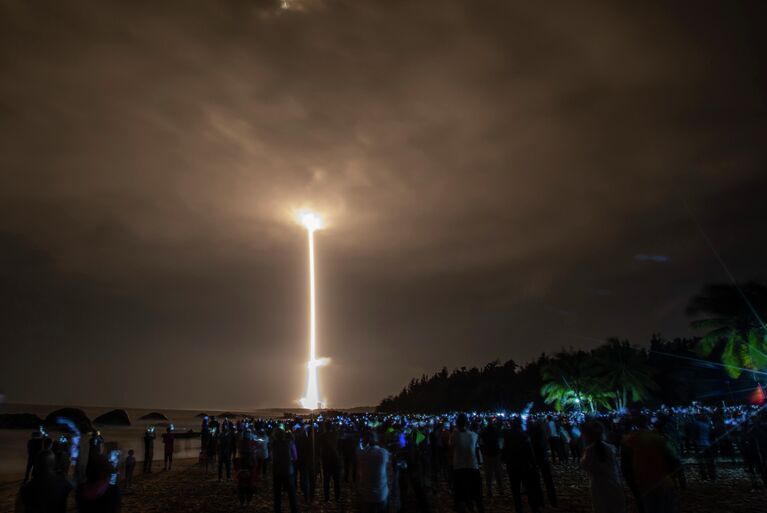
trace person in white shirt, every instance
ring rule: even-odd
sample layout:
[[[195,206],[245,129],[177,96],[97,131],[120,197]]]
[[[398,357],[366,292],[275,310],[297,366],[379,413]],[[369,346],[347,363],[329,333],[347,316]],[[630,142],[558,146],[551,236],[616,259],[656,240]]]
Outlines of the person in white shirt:
[[[604,426],[597,421],[586,425],[584,431],[584,437],[587,444],[584,455],[580,462],[581,467],[590,477],[593,508],[594,513],[622,513],[626,512],[624,489],[620,473],[616,448],[604,441]]]
[[[361,513],[383,513],[388,509],[389,491],[388,476],[387,472],[390,460],[390,455],[388,451],[378,446],[378,441],[375,431],[367,430],[362,437],[362,448],[359,452],[357,465],[358,477],[357,486],[358,508]]]
[[[451,446],[453,453],[454,485],[455,503],[459,513],[467,509],[472,510],[475,504],[478,513],[484,513],[482,486],[482,481],[479,469],[478,450],[478,434],[468,429],[468,419],[466,415],[461,413],[456,420],[457,430],[451,436]]]

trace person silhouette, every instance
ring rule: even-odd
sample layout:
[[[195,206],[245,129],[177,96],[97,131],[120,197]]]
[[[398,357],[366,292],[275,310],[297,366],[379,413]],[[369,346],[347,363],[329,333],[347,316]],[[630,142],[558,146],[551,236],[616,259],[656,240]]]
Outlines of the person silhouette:
[[[156,437],[155,430],[154,426],[149,426],[146,430],[144,436],[144,452],[143,473],[151,473],[152,471],[153,456],[154,450],[154,442]]]
[[[27,463],[23,482],[25,483],[28,481],[37,459],[37,455],[43,450],[44,444],[44,440],[41,431],[35,431],[31,433],[31,437],[27,442]]]
[[[35,512],[65,513],[67,509],[67,498],[72,489],[72,485],[65,476],[59,475],[55,472],[55,454],[49,450],[42,450],[35,455],[35,460],[32,466],[32,479],[21,487],[18,494],[16,511]]]
[[[174,428],[172,424],[166,428],[166,432],[162,436],[162,440],[164,447],[164,470],[171,470],[175,445],[175,436],[173,432]]]

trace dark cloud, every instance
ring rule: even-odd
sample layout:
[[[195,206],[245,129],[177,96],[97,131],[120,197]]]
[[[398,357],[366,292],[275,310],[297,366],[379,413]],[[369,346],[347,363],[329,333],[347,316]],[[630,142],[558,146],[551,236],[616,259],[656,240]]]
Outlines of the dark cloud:
[[[6,294],[2,317],[8,335],[0,385],[9,400],[238,407],[287,404],[301,395],[305,337],[305,251],[303,235],[290,219],[293,208],[309,205],[329,214],[330,228],[318,234],[321,352],[334,360],[322,379],[332,405],[373,403],[417,374],[447,366],[479,364],[498,357],[521,361],[564,345],[590,345],[611,334],[643,341],[654,331],[685,335],[684,302],[702,283],[724,279],[697,227],[703,227],[739,278],[758,277],[767,250],[759,220],[764,217],[765,51],[760,2],[617,5],[597,1],[540,8],[520,2],[443,0],[337,1],[224,1],[165,2],[161,5],[86,1],[69,4],[7,0],[0,4],[0,226]],[[62,376],[54,390],[39,376],[54,369]]]
[[[665,255],[650,255],[641,253],[643,254],[636,254],[634,257],[635,260],[642,262],[663,263],[668,262],[669,257]]]

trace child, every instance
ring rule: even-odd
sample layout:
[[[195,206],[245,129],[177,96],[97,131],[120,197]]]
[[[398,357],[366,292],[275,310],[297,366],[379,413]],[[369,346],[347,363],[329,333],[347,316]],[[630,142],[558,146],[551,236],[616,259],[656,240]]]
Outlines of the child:
[[[130,490],[132,485],[132,477],[136,462],[134,455],[134,450],[130,449],[126,458],[125,463],[125,486],[126,490]]]

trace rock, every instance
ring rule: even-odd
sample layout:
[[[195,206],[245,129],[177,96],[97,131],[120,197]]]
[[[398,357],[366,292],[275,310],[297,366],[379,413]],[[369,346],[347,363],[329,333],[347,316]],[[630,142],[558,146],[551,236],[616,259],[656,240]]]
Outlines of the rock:
[[[0,428],[9,429],[36,429],[43,424],[43,420],[36,415],[28,413],[14,413],[12,414],[0,414]]]
[[[120,426],[130,426],[131,422],[127,412],[123,409],[116,409],[99,416],[92,422],[97,425]]]
[[[140,420],[150,420],[163,421],[167,421],[169,420],[164,414],[157,412],[152,412],[147,414],[140,417]]]
[[[73,422],[82,433],[93,431],[93,427],[91,422],[87,415],[82,410],[75,408],[62,408],[49,413],[46,417],[45,422],[45,426],[49,427],[63,427],[57,420],[59,418],[66,418]]]
[[[201,435],[191,429],[188,430],[184,432],[180,431],[176,431],[174,434],[176,439],[192,439],[197,438]]]

